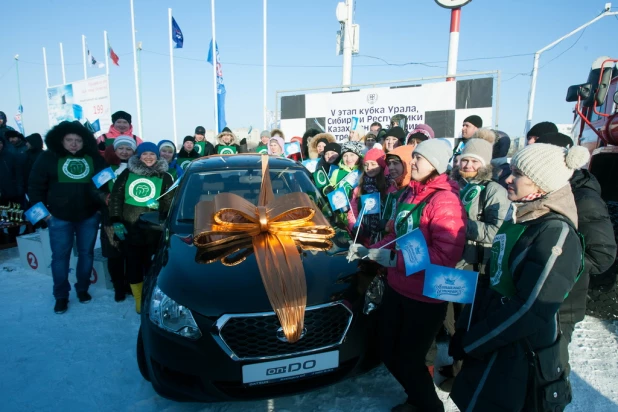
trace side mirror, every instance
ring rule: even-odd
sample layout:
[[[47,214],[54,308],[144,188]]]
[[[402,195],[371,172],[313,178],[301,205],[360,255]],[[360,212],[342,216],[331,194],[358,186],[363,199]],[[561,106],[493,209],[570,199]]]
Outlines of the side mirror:
[[[151,212],[142,213],[139,218],[139,227],[146,230],[163,231],[164,223],[159,220],[159,211],[155,211]]]
[[[588,82],[584,84],[570,86],[568,89],[566,99],[567,102],[575,102],[578,100],[578,96],[582,101],[586,101],[590,97],[591,91],[591,86]]]

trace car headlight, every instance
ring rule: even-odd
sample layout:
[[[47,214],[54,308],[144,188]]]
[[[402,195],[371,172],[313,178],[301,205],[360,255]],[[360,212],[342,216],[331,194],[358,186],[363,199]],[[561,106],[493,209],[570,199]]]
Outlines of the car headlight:
[[[159,327],[169,332],[194,340],[198,339],[202,336],[201,332],[194,319],[190,310],[174,301],[168,296],[156,285],[150,302],[149,317],[152,322]]]
[[[366,291],[365,296],[365,301],[363,311],[364,314],[367,315],[377,309],[381,302],[383,297],[384,291],[384,281],[382,276],[376,276],[369,285]]]

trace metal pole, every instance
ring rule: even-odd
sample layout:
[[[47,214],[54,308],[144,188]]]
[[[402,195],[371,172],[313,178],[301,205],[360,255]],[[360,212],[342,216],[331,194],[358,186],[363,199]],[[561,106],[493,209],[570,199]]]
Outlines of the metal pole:
[[[46,88],[49,88],[48,68],[47,64],[46,51],[45,47],[43,47],[43,48],[43,52],[44,70],[45,74]]]
[[[579,27],[562,37],[536,52],[534,58],[532,73],[532,77],[528,103],[527,119],[525,126],[524,134],[526,136],[531,127],[536,89],[536,85],[538,74],[540,55],[546,51],[552,48],[559,43],[575,34],[601,19],[610,16],[618,15],[618,12],[610,12],[611,6],[605,9],[607,10],[587,23]]]
[[[498,69],[496,83],[497,81],[496,94],[496,103],[495,108],[496,106],[495,123],[495,129],[498,129],[499,125],[499,120],[500,98],[501,76],[501,71],[499,70]]]
[[[445,81],[455,81],[455,78],[451,76],[457,72],[458,51],[460,32],[460,28],[461,8],[451,9],[451,21],[450,26],[449,47],[448,52],[447,75],[449,76]]]
[[[86,43],[86,39],[85,35],[82,35],[82,45],[83,63],[84,75],[84,79],[86,79],[88,78],[87,71],[87,54],[86,47],[87,49]]]
[[[217,135],[219,132],[218,106],[217,73],[217,67],[218,63],[217,54],[216,40],[215,33],[215,0],[211,0],[211,9],[212,31],[212,45],[213,73],[213,85],[214,107],[215,129]]]
[[[176,117],[176,113],[175,90],[174,75],[173,46],[173,42],[172,13],[172,9],[168,7],[168,15],[169,37],[170,59],[171,81],[172,105],[172,118],[173,130],[174,142],[177,148],[178,146],[177,128]]]
[[[142,137],[141,107],[139,80],[138,70],[137,53],[136,41],[135,32],[135,26],[134,11],[133,0],[130,0],[131,16],[132,39],[133,51],[134,69],[134,73],[136,92],[137,113],[138,129],[139,136]]]
[[[62,43],[60,43],[60,47],[61,63],[62,76],[63,84],[66,84],[66,80],[65,69],[64,60],[63,47]]]
[[[263,130],[267,129],[267,0],[263,0]]]
[[[353,30],[352,26],[353,14],[353,0],[346,0],[346,8],[347,16],[344,25],[344,32],[343,67],[342,86],[345,91],[349,90],[349,86],[352,82],[352,55],[353,41],[352,36]]]
[[[23,109],[21,95],[20,81],[19,74],[19,67],[18,63],[19,59],[19,55],[15,55],[14,60],[15,58],[16,70],[17,87],[18,95],[19,110],[20,114],[22,123],[22,127],[25,135],[25,127],[23,119]]]
[[[109,47],[107,35],[107,31],[104,31],[104,39],[105,55],[106,75],[109,76]]]

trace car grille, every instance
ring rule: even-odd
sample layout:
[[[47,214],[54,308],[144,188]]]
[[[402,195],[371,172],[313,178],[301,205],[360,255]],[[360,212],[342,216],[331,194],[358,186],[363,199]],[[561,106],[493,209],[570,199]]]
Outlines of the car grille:
[[[218,332],[215,336],[219,344],[233,359],[242,360],[275,358],[283,356],[301,354],[320,350],[335,346],[342,343],[352,320],[352,312],[341,302],[306,308],[304,324],[305,334],[300,340],[293,344],[279,340],[277,336],[277,332],[281,325],[275,313],[224,315],[217,322]]]

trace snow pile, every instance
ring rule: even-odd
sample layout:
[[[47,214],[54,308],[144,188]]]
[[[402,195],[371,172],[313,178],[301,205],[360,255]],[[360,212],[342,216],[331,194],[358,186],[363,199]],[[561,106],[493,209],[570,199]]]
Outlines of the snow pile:
[[[0,344],[2,355],[0,359],[0,395],[3,411],[155,411],[245,411],[252,410],[275,411],[388,411],[407,397],[383,366],[365,375],[310,393],[265,401],[209,404],[175,403],[159,397],[139,373],[135,357],[135,345],[139,322],[132,298],[120,303],[113,302],[113,291],[92,288],[93,301],[86,305],[80,304],[72,291],[68,312],[63,315],[53,314],[52,277],[21,268],[16,249],[0,252]],[[615,387],[618,380],[618,325],[587,317],[576,329],[571,347],[572,379],[575,399],[567,411],[618,411],[618,393]],[[439,392],[448,411],[458,411],[445,393]]]

